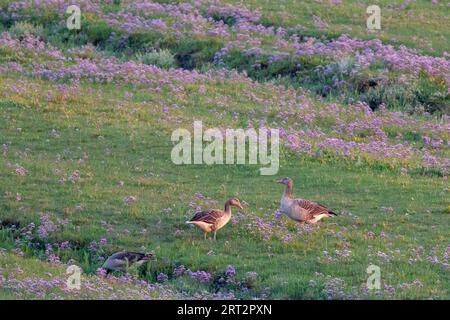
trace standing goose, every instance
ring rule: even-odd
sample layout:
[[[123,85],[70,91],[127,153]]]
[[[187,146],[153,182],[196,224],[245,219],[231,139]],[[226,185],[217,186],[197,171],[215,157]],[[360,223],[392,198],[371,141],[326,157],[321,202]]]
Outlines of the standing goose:
[[[293,199],[292,196],[293,183],[292,179],[288,178],[284,178],[277,181],[278,183],[285,184],[286,188],[283,194],[281,199],[280,210],[290,218],[294,220],[302,223],[306,223],[313,224],[317,222],[323,218],[332,216],[333,215],[337,216],[337,214],[326,207],[320,204],[310,201],[302,199]]]
[[[153,253],[149,253],[129,252],[121,251],[123,252],[117,252],[110,256],[104,263],[102,267],[104,269],[108,272],[117,271],[124,271],[132,265],[140,266],[147,261],[153,258]]]
[[[218,209],[214,209],[203,211],[197,212],[192,219],[185,222],[188,224],[193,224],[199,228],[204,232],[204,238],[206,239],[208,233],[214,231],[214,240],[216,240],[216,232],[228,223],[231,217],[231,206],[236,206],[241,209],[243,208],[240,202],[237,198],[232,198],[225,203],[224,211]]]

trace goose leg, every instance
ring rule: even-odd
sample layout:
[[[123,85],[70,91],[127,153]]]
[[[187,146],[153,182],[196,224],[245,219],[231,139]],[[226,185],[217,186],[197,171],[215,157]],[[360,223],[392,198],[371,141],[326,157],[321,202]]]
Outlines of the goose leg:
[[[216,232],[218,231],[214,231],[214,239],[216,242]]]
[[[208,239],[207,238],[207,232],[204,232],[204,240]]]

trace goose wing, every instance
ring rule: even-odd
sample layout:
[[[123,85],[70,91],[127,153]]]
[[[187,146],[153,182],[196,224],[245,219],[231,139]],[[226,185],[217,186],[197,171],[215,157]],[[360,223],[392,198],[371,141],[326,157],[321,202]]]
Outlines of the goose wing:
[[[194,222],[204,222],[210,224],[214,224],[223,217],[224,213],[224,212],[220,210],[213,209],[211,210],[201,211],[196,213],[192,219],[189,221]]]
[[[135,252],[117,252],[110,256],[104,263],[102,267],[103,268],[108,270],[119,271],[123,271],[126,266],[132,264],[145,258],[145,254],[143,254]]]
[[[326,206],[307,200],[299,199],[295,199],[293,204],[297,207],[302,209],[307,215],[307,220],[313,219],[315,217],[322,214],[335,214],[335,213],[329,210]]]
[[[118,262],[118,261],[122,261],[125,262],[126,260],[130,263],[133,263],[141,260],[146,259],[146,255],[144,253],[134,252],[119,252],[114,254],[110,257],[110,258]]]

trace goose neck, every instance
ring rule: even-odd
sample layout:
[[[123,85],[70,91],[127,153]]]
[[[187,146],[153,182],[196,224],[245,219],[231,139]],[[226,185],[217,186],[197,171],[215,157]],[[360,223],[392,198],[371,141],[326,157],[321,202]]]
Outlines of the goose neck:
[[[231,205],[230,201],[227,201],[225,204],[224,210],[226,212],[224,213],[231,214]]]
[[[286,186],[286,188],[283,195],[286,198],[291,198],[292,194],[292,192],[293,186],[291,181],[289,181]]]

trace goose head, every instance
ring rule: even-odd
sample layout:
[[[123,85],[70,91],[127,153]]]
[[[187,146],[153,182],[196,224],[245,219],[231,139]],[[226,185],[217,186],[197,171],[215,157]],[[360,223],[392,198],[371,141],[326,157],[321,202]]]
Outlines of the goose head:
[[[292,179],[288,177],[286,177],[284,178],[276,181],[276,182],[281,184],[288,185],[292,185]]]
[[[145,253],[143,260],[147,260],[146,261],[150,260],[154,260],[155,258],[155,256],[153,252],[149,252]]]
[[[229,204],[233,206],[235,206],[241,209],[243,209],[243,208],[239,200],[240,199],[234,198],[233,198],[229,200]]]

